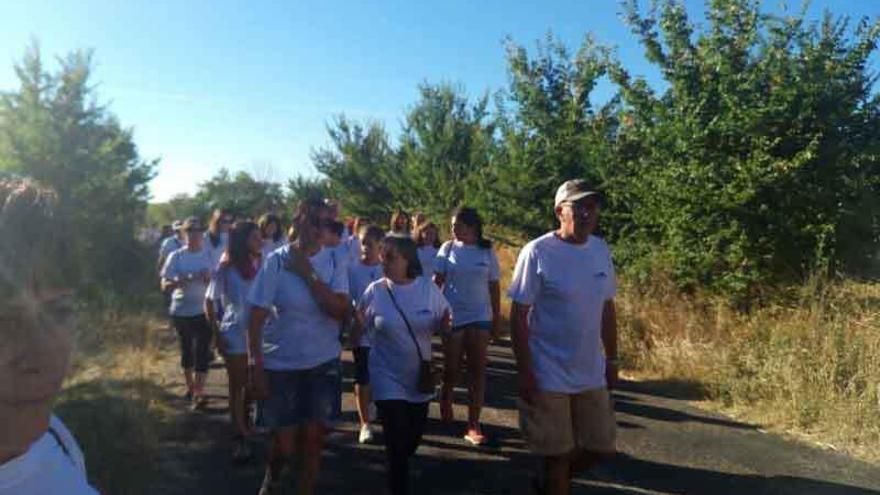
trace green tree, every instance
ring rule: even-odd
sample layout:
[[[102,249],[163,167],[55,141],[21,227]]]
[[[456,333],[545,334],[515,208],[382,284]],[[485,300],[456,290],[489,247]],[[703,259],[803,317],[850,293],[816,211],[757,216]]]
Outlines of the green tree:
[[[405,177],[399,161],[390,145],[384,128],[378,122],[365,125],[354,122],[343,116],[339,116],[327,128],[332,144],[312,152],[312,161],[316,169],[328,178],[331,195],[343,199],[343,207],[350,213],[375,219],[386,218],[395,207],[404,206]]]
[[[532,57],[525,48],[508,41],[507,57],[510,86],[499,103],[502,108],[500,123],[501,136],[498,153],[490,167],[489,182],[492,186],[481,195],[485,208],[495,222],[532,235],[545,231],[553,225],[553,196],[558,185],[565,180],[573,178],[586,178],[600,188],[614,171],[608,167],[614,163],[607,133],[614,123],[614,101],[596,109],[590,100],[590,96],[600,78],[605,74],[608,52],[588,37],[576,55],[572,57],[566,48],[551,36],[539,44],[536,56]]]
[[[82,284],[113,288],[124,288],[138,268],[141,254],[134,238],[135,229],[142,219],[148,199],[148,184],[154,173],[155,161],[144,161],[139,155],[130,129],[123,128],[113,114],[99,104],[91,83],[92,52],[75,51],[59,60],[59,69],[53,73],[46,69],[38,46],[34,43],[15,67],[19,82],[19,89],[0,95],[0,171],[30,176],[52,187],[58,192],[60,212],[67,230],[68,245],[79,261],[78,266],[70,268],[78,271]]]
[[[488,112],[488,96],[483,96],[471,105],[463,88],[447,84],[421,84],[419,88],[420,99],[407,112],[398,152],[403,180],[398,195],[403,205],[411,210],[420,210],[434,217],[445,216],[455,207],[466,202],[476,201],[476,192],[485,179],[485,170],[488,166],[494,145],[495,125]]]
[[[663,264],[684,287],[707,286],[748,298],[769,283],[798,279],[818,266],[863,269],[876,247],[880,169],[880,99],[872,93],[873,77],[867,70],[867,60],[876,47],[880,25],[862,20],[850,31],[847,20],[826,14],[820,22],[807,22],[802,15],[780,17],[761,14],[759,1],[713,0],[707,4],[708,27],[698,32],[680,2],[664,1],[656,13],[642,14],[634,2],[627,3],[628,21],[644,46],[648,60],[659,67],[669,87],[659,96],[618,64],[609,73],[621,89],[622,119],[629,123],[614,136],[624,165],[617,182],[619,200],[631,209],[629,229],[621,250],[629,260]]]
[[[275,182],[258,180],[245,171],[239,171],[233,177],[227,169],[223,168],[209,180],[199,184],[198,190],[193,198],[193,202],[196,206],[195,214],[204,218],[208,217],[214,208],[225,208],[236,214],[255,218],[268,211],[276,211],[284,206],[286,199],[281,184]]]

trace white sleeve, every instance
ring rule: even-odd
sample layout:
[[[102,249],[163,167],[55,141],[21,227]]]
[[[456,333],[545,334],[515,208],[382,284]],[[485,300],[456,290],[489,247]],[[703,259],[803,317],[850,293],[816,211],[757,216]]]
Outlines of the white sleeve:
[[[447,274],[448,268],[448,261],[449,253],[451,249],[452,245],[452,241],[446,241],[440,248],[437,253],[434,262],[434,272],[443,275]]]
[[[349,295],[348,260],[343,256],[339,256],[332,271],[331,279],[328,284],[334,293],[339,294]]]
[[[226,270],[220,269],[213,273],[212,277],[206,292],[206,299],[217,301],[221,299],[222,295],[222,288],[223,284],[222,277],[225,277]]]
[[[508,293],[509,297],[515,302],[526,305],[532,305],[539,296],[541,288],[541,282],[538,272],[538,261],[534,244],[528,244],[523,248],[518,257],[511,284]]]
[[[375,299],[376,283],[371,283],[357,301],[357,308],[365,313],[365,330],[372,327],[373,320],[375,313]]]
[[[615,269],[612,256],[611,255],[610,250],[607,250],[607,273],[605,291],[605,297],[606,301],[614,299],[617,294],[617,283]]]
[[[496,282],[500,280],[500,268],[498,259],[494,250],[490,248],[489,274],[489,280],[492,282]]]
[[[161,273],[162,278],[169,280],[171,280],[180,275],[179,273],[177,261],[179,257],[176,251],[171,253],[171,254],[166,260]]]

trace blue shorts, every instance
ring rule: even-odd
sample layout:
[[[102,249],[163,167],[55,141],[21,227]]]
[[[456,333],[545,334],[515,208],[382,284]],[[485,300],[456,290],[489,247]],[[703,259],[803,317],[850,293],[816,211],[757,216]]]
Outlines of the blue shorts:
[[[492,330],[492,321],[479,321],[451,327],[451,333],[456,333],[461,331],[467,328],[474,328],[479,330],[490,331]]]
[[[270,395],[268,399],[258,401],[256,424],[261,427],[273,429],[295,426],[316,422],[329,426],[341,416],[342,373],[340,360],[337,358],[310,369],[281,371],[265,370]]]

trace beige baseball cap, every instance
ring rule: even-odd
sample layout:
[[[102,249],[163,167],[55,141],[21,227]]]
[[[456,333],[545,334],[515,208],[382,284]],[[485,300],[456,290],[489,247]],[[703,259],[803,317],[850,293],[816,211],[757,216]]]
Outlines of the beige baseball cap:
[[[590,196],[599,195],[600,193],[592,189],[584,179],[573,179],[565,182],[558,187],[555,197],[554,207],[558,207],[565,202],[572,202]]]

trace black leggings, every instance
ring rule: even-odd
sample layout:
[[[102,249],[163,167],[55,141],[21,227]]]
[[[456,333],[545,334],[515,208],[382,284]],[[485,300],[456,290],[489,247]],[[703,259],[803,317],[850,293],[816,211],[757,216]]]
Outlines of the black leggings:
[[[388,481],[388,486],[392,495],[406,495],[409,491],[409,459],[415,452],[419,445],[426,426],[429,402],[413,403],[401,400],[379,400],[376,404],[383,426],[383,433],[389,472]]]
[[[183,317],[173,316],[173,322],[177,333],[181,351],[181,366],[185,369],[195,368],[196,372],[202,373],[207,372],[210,359],[210,348],[212,333],[204,314],[191,317]]]

